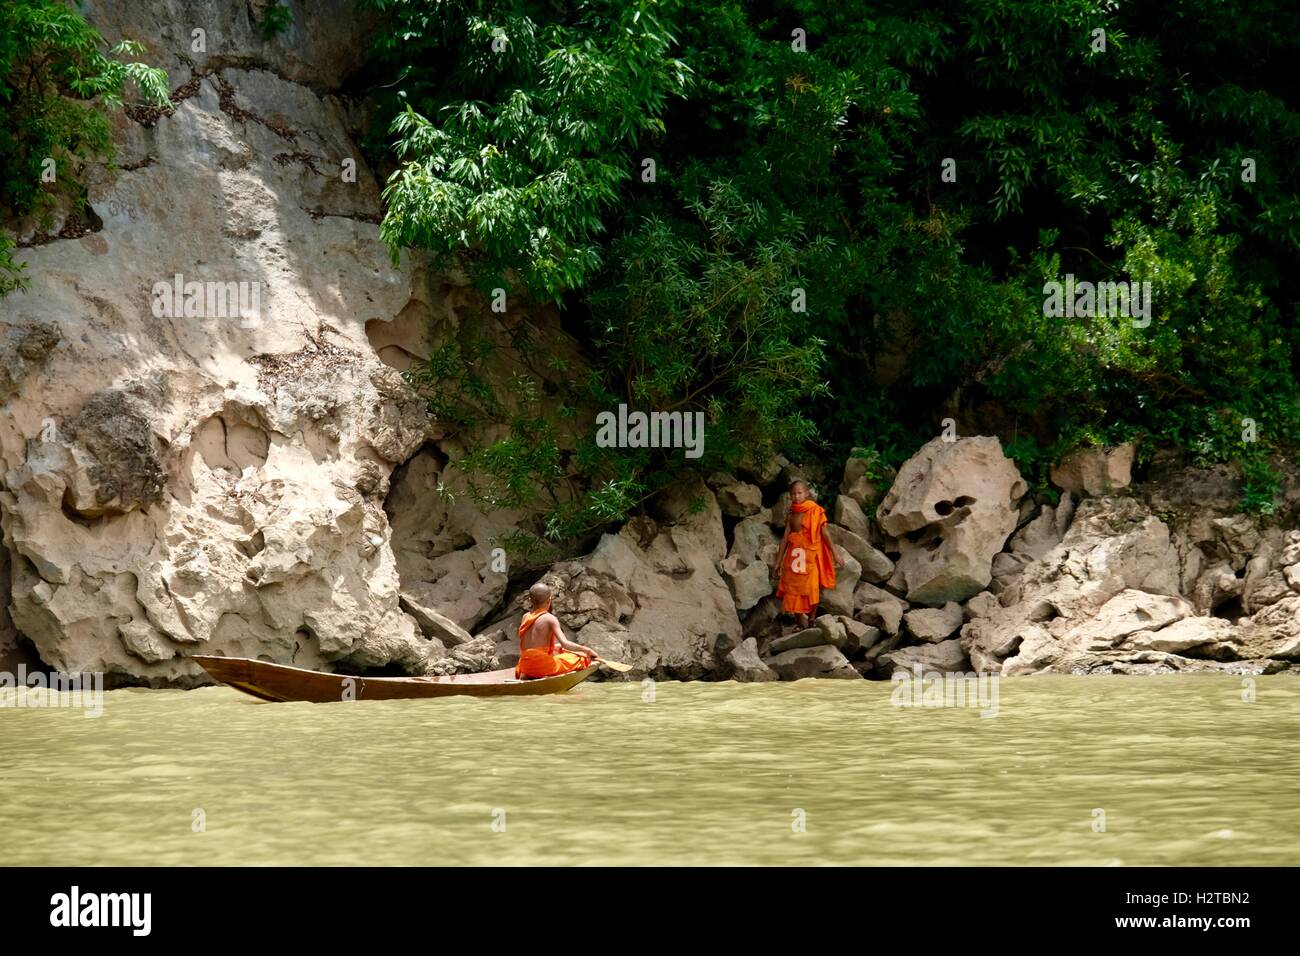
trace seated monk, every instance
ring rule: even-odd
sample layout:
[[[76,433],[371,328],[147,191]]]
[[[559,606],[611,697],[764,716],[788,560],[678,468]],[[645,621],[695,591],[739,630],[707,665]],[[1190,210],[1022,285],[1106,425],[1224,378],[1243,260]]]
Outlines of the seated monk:
[[[599,657],[591,648],[569,641],[564,635],[558,619],[550,611],[552,590],[540,581],[529,590],[531,610],[524,615],[519,628],[520,658],[515,671],[517,680],[554,676],[586,668]]]
[[[791,505],[781,546],[772,570],[773,578],[780,576],[776,593],[782,600],[782,611],[795,615],[798,627],[807,627],[816,614],[822,588],[834,588],[836,584],[836,568],[844,565],[826,532],[826,516],[823,508],[810,499],[809,487],[801,480],[790,484]]]

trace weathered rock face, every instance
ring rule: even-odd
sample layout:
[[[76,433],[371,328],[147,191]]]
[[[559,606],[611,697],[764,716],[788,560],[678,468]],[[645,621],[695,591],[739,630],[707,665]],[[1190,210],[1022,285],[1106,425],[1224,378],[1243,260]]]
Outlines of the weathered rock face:
[[[1135,446],[1131,441],[1118,446],[1106,448],[1096,447],[1078,449],[1068,454],[1049,471],[1051,480],[1058,488],[1076,495],[1092,495],[1111,494],[1128,487],[1132,479],[1131,473],[1135,455]]]
[[[428,445],[394,472],[384,507],[392,527],[392,544],[404,597],[413,604],[420,604],[447,616],[461,628],[472,629],[500,604],[508,584],[504,554],[505,536],[520,525],[524,515],[508,510],[487,514],[464,500],[464,475],[435,447]],[[439,486],[449,491],[450,499],[438,493]]]
[[[726,547],[719,505],[710,489],[698,481],[681,483],[655,501],[652,514],[632,519],[616,534],[605,534],[589,556],[557,564],[540,579],[553,587],[553,609],[570,637],[596,650],[603,657],[633,664],[631,675],[681,679],[724,677],[737,662],[727,657],[741,645],[741,627],[731,592],[717,569]],[[507,635],[516,635],[522,613],[521,609],[497,622]],[[692,501],[705,504],[700,511],[692,510]]]
[[[1044,671],[1085,672],[1133,664],[1157,664],[1166,669],[1189,669],[1206,660],[1250,662],[1257,673],[1271,660],[1289,660],[1294,642],[1296,591],[1280,587],[1288,561],[1300,556],[1300,533],[1274,530],[1261,536],[1273,545],[1266,549],[1232,517],[1229,522],[1240,532],[1232,539],[1252,543],[1259,551],[1251,561],[1264,605],[1251,617],[1242,609],[1236,621],[1204,615],[1208,606],[1234,592],[1221,581],[1232,559],[1232,548],[1214,534],[1217,518],[1203,523],[1201,514],[1172,528],[1150,511],[1150,503],[1139,497],[1097,497],[1083,500],[1060,544],[1029,563],[995,603],[970,601],[965,611],[972,619],[962,628],[961,643],[975,668],[1009,675]],[[1200,573],[1205,547],[1214,549],[1218,540],[1224,562]]]
[[[923,608],[910,611],[903,615],[908,633],[920,641],[930,643],[937,643],[951,637],[963,624],[963,613],[961,608],[956,602],[950,602],[941,608]]]
[[[771,572],[779,546],[779,538],[770,527],[770,516],[766,509],[760,511],[738,522],[733,531],[733,544],[725,559],[719,564],[719,568],[732,593],[738,611],[748,611],[774,591]]]
[[[882,531],[893,538],[899,555],[894,580],[905,588],[909,602],[934,606],[967,599],[987,587],[992,579],[992,562],[1016,526],[1018,515],[1016,505],[1026,492],[1026,484],[996,438],[980,437],[949,441],[936,437],[905,463],[876,513]]]
[[[1030,562],[1043,557],[1061,541],[1073,518],[1075,505],[1071,494],[1067,491],[1056,505],[1044,505],[1037,515],[1017,530],[1009,541],[1007,549],[996,555],[993,561],[993,579],[989,589],[997,593],[1009,585]]]
[[[7,402],[17,394],[23,381],[46,363],[50,354],[59,343],[62,333],[58,326],[52,323],[29,322],[25,323],[11,322],[5,313],[5,323],[0,329],[0,402]]]
[[[485,520],[462,508],[452,516],[411,502],[433,499],[437,480],[455,489],[456,443],[445,441],[398,373],[438,327],[452,334],[473,314],[473,293],[426,272],[417,257],[394,269],[378,237],[379,187],[354,141],[355,103],[331,94],[359,64],[368,40],[350,1],[330,0],[311,19],[266,42],[248,17],[260,4],[207,6],[195,23],[178,24],[172,4],[94,4],[86,13],[112,42],[127,35],[150,40],[151,58],[170,70],[176,106],[170,111],[134,110],[115,118],[119,171],[91,170],[88,200],[103,228],[82,236],[19,249],[34,281],[30,292],[0,299],[0,502],[12,622],[52,668],[105,672],[127,682],[186,685],[205,679],[186,656],[194,651],[276,659],[314,667],[337,661],[359,668],[393,665],[416,671],[444,655],[441,639],[425,636],[398,602],[404,592],[467,629],[494,608],[505,588],[489,564],[495,534],[515,516]],[[190,51],[190,27],[207,30],[207,54]],[[390,475],[405,462],[400,483],[387,512]],[[405,521],[394,552],[393,512]]]

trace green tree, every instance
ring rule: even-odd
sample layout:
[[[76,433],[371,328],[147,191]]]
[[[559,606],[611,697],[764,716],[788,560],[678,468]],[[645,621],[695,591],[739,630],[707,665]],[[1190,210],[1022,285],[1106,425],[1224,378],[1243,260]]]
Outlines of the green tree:
[[[715,465],[770,449],[841,456],[857,445],[885,468],[934,435],[940,417],[956,412],[966,428],[998,432],[1041,487],[1048,463],[1075,444],[1134,438],[1184,448],[1202,461],[1240,460],[1248,477],[1246,506],[1265,510],[1278,460],[1294,455],[1300,431],[1300,296],[1286,280],[1300,251],[1297,34],[1276,28],[1283,4],[1161,0],[1133,7],[1096,0],[946,0],[824,4],[809,0],[517,3],[369,0],[390,18],[376,54],[400,167],[389,182],[383,236],[392,245],[457,256],[485,288],[504,286],[563,307],[582,329],[592,372],[562,396],[570,416],[622,402],[707,410]],[[612,521],[673,474],[681,458],[578,451],[569,462],[557,443],[544,461],[506,445],[473,461],[517,502],[576,468],[588,489],[618,489],[585,518]],[[1094,281],[1152,282],[1156,295],[1149,325],[1118,316],[1045,316],[1044,284],[1070,273]],[[511,441],[546,433],[538,421],[515,418]],[[793,290],[803,289],[805,310],[791,309]],[[582,494],[561,506],[581,514]],[[585,522],[552,524],[556,536]]]
[[[141,55],[142,45],[128,40],[109,48],[100,34],[81,15],[58,0],[10,0],[0,7],[0,169],[0,215],[7,218],[35,213],[46,224],[59,198],[70,201],[74,213],[84,208],[85,192],[77,176],[85,162],[112,158],[112,139],[106,109],[123,105],[130,85],[146,100],[159,106],[170,102],[166,72],[121,57]],[[24,285],[21,267],[12,260],[13,239],[0,232],[0,295]]]

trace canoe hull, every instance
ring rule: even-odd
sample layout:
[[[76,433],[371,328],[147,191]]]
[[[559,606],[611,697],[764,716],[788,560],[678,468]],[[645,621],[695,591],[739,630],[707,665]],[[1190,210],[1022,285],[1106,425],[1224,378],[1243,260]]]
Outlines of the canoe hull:
[[[247,694],[270,702],[338,702],[348,700],[383,700],[433,698],[453,696],[495,697],[544,695],[564,692],[585,680],[598,668],[594,665],[582,670],[552,677],[521,681],[515,680],[513,669],[444,677],[349,677],[251,659],[197,656],[192,657],[215,679]]]

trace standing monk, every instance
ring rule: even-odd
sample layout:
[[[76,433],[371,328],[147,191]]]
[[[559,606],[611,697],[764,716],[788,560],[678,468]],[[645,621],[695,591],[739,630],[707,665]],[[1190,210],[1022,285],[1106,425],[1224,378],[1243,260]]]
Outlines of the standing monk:
[[[598,655],[591,648],[569,641],[564,635],[558,619],[550,611],[552,593],[548,586],[539,582],[529,590],[531,610],[524,615],[519,628],[520,658],[515,671],[516,680],[554,676],[585,668],[594,662]]]
[[[776,594],[782,598],[782,611],[794,614],[799,628],[807,627],[816,614],[821,588],[834,588],[836,584],[836,568],[844,566],[826,531],[826,514],[822,507],[810,499],[808,485],[799,479],[789,485],[791,503],[781,546],[772,570],[773,579],[780,575]]]

